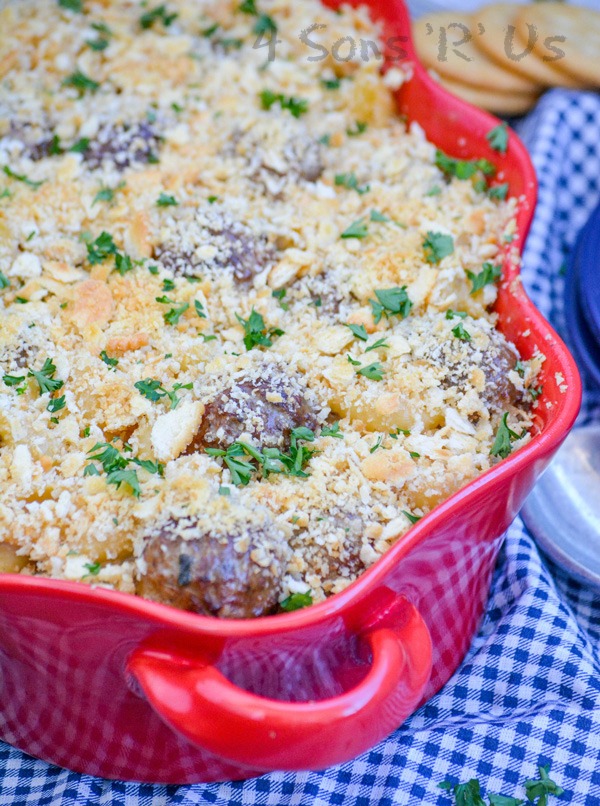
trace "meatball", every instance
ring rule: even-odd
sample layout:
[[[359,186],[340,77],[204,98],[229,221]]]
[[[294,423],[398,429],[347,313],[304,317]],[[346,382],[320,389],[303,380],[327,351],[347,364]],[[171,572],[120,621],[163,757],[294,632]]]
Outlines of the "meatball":
[[[155,258],[160,261],[165,268],[180,276],[194,276],[205,272],[214,275],[228,270],[236,283],[242,285],[250,283],[256,275],[276,263],[276,250],[269,243],[265,235],[255,233],[249,226],[233,219],[219,207],[199,212],[193,227],[187,227],[184,238],[178,243],[164,243],[155,248]],[[201,245],[203,247],[212,247],[212,255],[199,255],[196,248]]]
[[[134,124],[107,125],[100,129],[96,136],[92,139],[82,153],[83,159],[90,169],[100,168],[106,163],[112,163],[118,170],[122,170],[134,164],[146,164],[156,160],[156,156],[162,140],[150,123],[142,122]]]
[[[446,367],[446,373],[441,385],[445,388],[464,385],[475,363],[483,371],[485,378],[485,387],[481,395],[486,407],[495,412],[505,411],[508,406],[516,406],[522,403],[522,392],[509,380],[509,372],[514,369],[519,358],[519,354],[513,344],[507,341],[501,332],[492,328],[489,333],[489,344],[487,348],[481,351],[481,358],[476,361],[474,355],[474,349],[469,342],[463,342],[463,347],[468,353],[466,362],[462,359],[459,364],[450,354]]]
[[[170,518],[146,536],[142,557],[148,569],[137,584],[137,594],[188,611],[225,618],[252,618],[276,612],[281,591],[283,543],[272,523],[267,522],[261,527],[238,522],[239,533],[222,535],[205,530],[194,518],[181,519]],[[254,559],[258,554],[259,562]]]
[[[229,141],[222,152],[225,157],[236,157],[241,160],[243,173],[254,183],[258,184],[266,194],[275,199],[280,198],[289,182],[301,180],[313,183],[319,179],[324,171],[323,152],[322,145],[302,127],[299,133],[290,136],[289,131],[283,131],[271,122],[255,126],[247,135],[237,128],[231,131]]]
[[[301,426],[314,430],[318,422],[305,387],[298,377],[288,376],[269,367],[262,377],[241,379],[234,385],[223,389],[206,405],[200,428],[185,453],[197,452],[208,447],[225,449],[243,434],[248,434],[261,447],[271,447],[286,450],[290,447],[291,430]]]

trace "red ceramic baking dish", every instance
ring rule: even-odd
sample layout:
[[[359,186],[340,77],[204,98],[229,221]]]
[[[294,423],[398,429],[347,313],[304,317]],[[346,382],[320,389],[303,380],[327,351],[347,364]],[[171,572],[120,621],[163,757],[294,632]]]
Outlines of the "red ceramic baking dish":
[[[521,250],[535,208],[536,180],[528,155],[514,134],[504,156],[491,151],[485,136],[498,121],[445,93],[417,62],[409,38],[409,19],[401,0],[372,0],[372,13],[381,22],[397,56],[401,46],[413,75],[398,93],[399,112],[422,126],[430,139],[451,155],[467,158],[486,157],[499,164],[499,177],[519,200],[518,237],[508,248],[497,308],[501,328],[527,358],[538,348],[546,356],[534,438],[524,448],[472,482],[416,524],[401,541],[345,591],[303,611],[247,621],[218,620],[184,612],[135,597],[75,583],[15,575],[0,575],[0,736],[9,743],[41,759],[91,775],[148,782],[184,783],[246,778],[268,771],[318,769],[349,759],[375,745],[444,684],[460,664],[480,620],[502,536],[530,490],[572,427],[581,401],[578,372],[566,348],[523,293],[514,256]]]

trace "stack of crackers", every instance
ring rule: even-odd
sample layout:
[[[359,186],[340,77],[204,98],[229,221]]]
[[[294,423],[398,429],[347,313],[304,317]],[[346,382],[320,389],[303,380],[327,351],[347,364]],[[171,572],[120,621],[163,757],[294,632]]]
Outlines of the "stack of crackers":
[[[413,23],[413,35],[418,54],[422,62],[448,90],[471,103],[501,115],[518,115],[526,113],[535,103],[540,94],[549,87],[586,88],[600,87],[600,12],[559,2],[545,2],[526,5],[499,3],[486,6],[471,14],[446,11],[422,17]]]

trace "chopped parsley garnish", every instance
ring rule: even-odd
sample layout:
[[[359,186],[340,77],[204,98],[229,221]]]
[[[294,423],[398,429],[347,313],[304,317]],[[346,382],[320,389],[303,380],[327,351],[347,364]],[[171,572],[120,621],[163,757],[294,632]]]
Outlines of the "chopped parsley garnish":
[[[5,289],[9,287],[10,286],[10,282],[8,278],[0,271],[0,289]]]
[[[426,197],[431,197],[436,196],[441,194],[441,188],[439,185],[435,184],[425,194]]]
[[[364,133],[368,129],[368,124],[365,122],[356,121],[354,128],[351,127],[346,129],[346,134],[351,137],[358,136]]]
[[[339,420],[331,426],[324,426],[321,430],[321,437],[331,437],[341,439],[343,439],[343,436],[340,430]]]
[[[354,172],[347,173],[335,174],[335,185],[346,187],[344,188],[355,190],[360,196],[370,191],[370,185],[365,185],[361,187],[358,182],[358,180]]]
[[[505,154],[507,152],[509,136],[508,128],[506,122],[503,122],[492,129],[487,133],[486,138],[491,148],[501,154]]]
[[[123,181],[118,184],[114,189],[109,187],[102,187],[96,194],[93,200],[92,204],[96,204],[96,203],[101,201],[106,202],[112,202],[114,198],[115,192],[124,188],[126,183]]]
[[[60,141],[60,137],[55,133],[52,138],[48,147],[48,154],[54,156],[59,155],[63,155],[64,151]]]
[[[361,375],[365,377],[370,380],[379,381],[383,380],[383,375],[385,371],[382,364],[379,362],[375,362],[358,370],[357,369],[357,374]]]
[[[253,308],[248,319],[244,319],[236,313],[236,317],[244,329],[244,344],[247,350],[250,350],[257,346],[271,347],[273,342],[272,340],[274,336],[280,336],[284,333],[281,329],[273,328],[267,329],[264,318]]]
[[[89,39],[85,41],[85,44],[93,50],[99,52],[105,50],[109,44],[109,40],[105,38],[99,37],[94,40]]]
[[[272,33],[273,34],[277,32],[277,25],[271,16],[260,12],[256,6],[255,0],[244,0],[238,7],[239,11],[257,18],[252,30],[257,35]]]
[[[109,357],[106,350],[102,350],[100,354],[101,359],[108,367],[115,368],[119,363],[118,359]]]
[[[218,490],[219,494],[219,495],[228,496],[232,493],[229,487],[224,486],[220,486]]]
[[[390,345],[386,342],[385,337],[375,341],[374,343],[365,348],[365,353],[375,350],[380,349],[388,349]]]
[[[62,8],[69,10],[76,13],[83,13],[83,4],[82,0],[58,0],[58,5]]]
[[[25,376],[13,376],[6,374],[3,377],[3,381],[7,386],[11,387],[16,386],[24,381],[25,381]]]
[[[260,471],[262,477],[267,478],[272,473],[304,478],[309,477],[304,469],[316,451],[308,449],[298,443],[299,440],[313,442],[316,436],[310,429],[303,427],[292,429],[289,453],[285,453],[276,448],[265,448],[261,450],[240,441],[234,442],[225,450],[213,448],[207,448],[205,453],[216,458],[222,458],[224,463],[230,471],[233,483],[238,486],[244,486],[249,483],[254,473]]]
[[[521,378],[523,378],[525,374],[526,368],[525,364],[521,360],[517,360],[517,361],[514,368]]]
[[[535,387],[530,387],[529,386],[528,391],[534,401],[543,393],[543,386],[539,385],[541,386]]]
[[[110,232],[101,232],[99,236],[93,241],[87,243],[88,259],[93,266],[106,260],[113,255],[115,259],[115,267],[118,272],[122,276],[133,268],[133,263],[130,257],[123,252],[119,252]]]
[[[162,22],[165,27],[169,27],[175,20],[178,16],[177,12],[170,13],[169,14],[165,5],[161,4],[142,15],[139,20],[141,28],[146,29],[151,28],[155,22]]]
[[[470,333],[466,330],[461,322],[453,328],[452,327],[452,332],[456,338],[462,341],[471,341],[471,337]]]
[[[464,312],[455,311],[449,308],[446,312],[445,317],[447,320],[451,320],[455,318],[463,319],[467,317],[468,313]]]
[[[385,437],[385,435],[379,435],[379,436],[375,444],[369,449],[369,453],[372,454],[374,453],[381,447]]]
[[[4,188],[0,193],[0,199],[9,198],[13,195],[11,191],[7,188]]]
[[[498,185],[488,188],[488,196],[493,199],[504,201],[507,197],[509,186],[508,182],[503,184]]]
[[[66,404],[65,396],[63,395],[60,397],[51,399],[47,406],[47,410],[52,413],[56,413],[64,408]]]
[[[308,592],[306,593],[295,593],[290,595],[280,603],[281,609],[286,612],[292,612],[313,605],[312,593]]]
[[[454,242],[452,236],[438,232],[428,231],[427,236],[423,244],[426,261],[432,264],[437,264],[444,258],[454,253]]]
[[[177,206],[179,203],[173,195],[169,195],[161,192],[155,204],[160,207]]]
[[[559,797],[565,792],[549,776],[549,765],[538,767],[540,779],[528,779],[524,785],[528,802],[537,806],[548,806],[548,795],[554,795]],[[456,806],[485,806],[480,783],[478,779],[472,779],[462,784],[454,784],[448,780],[439,784],[439,788],[451,792],[454,796]],[[523,806],[525,800],[500,794],[487,793],[490,806]]]
[[[538,767],[540,779],[530,779],[525,782],[525,786],[527,797],[531,802],[535,798],[539,798],[537,806],[546,806],[547,802],[547,797],[550,793],[559,797],[565,791],[549,778],[549,765]]]
[[[475,274],[473,272],[467,271],[467,275],[472,284],[471,296],[484,288],[487,284],[492,284],[502,276],[502,266],[484,262],[481,273]]]
[[[128,467],[132,462],[150,473],[155,473],[162,476],[164,472],[163,464],[139,460],[134,458],[130,459],[123,456],[121,452],[111,443],[97,443],[88,452],[89,457],[88,462],[84,470],[84,476],[100,475],[100,471],[94,462],[99,462],[103,470],[107,475],[106,482],[120,488],[121,484],[126,484],[136,498],[140,496],[140,489],[137,471]],[[131,447],[123,442],[123,451],[131,451]]]
[[[59,390],[63,386],[63,382],[59,380],[55,380],[54,376],[56,372],[56,367],[50,358],[47,358],[40,371],[32,370],[28,370],[28,377],[33,377],[39,385],[40,394],[49,393]]]
[[[177,304],[177,302],[163,295],[163,296],[155,298],[158,303],[174,306],[166,312],[163,316],[165,323],[174,325],[178,323],[181,317],[189,308],[189,303],[185,303]]]
[[[401,510],[402,514],[408,519],[410,523],[414,525],[416,523],[421,519],[421,516],[416,516],[405,510]]]
[[[175,287],[175,282],[169,278],[164,278],[162,284],[162,289],[163,291],[168,292],[174,290],[176,286]]]
[[[97,563],[85,563],[83,568],[86,568],[88,573],[84,576],[93,575],[93,576],[98,575],[101,569],[101,563],[95,562]]]
[[[204,319],[208,318],[207,317],[202,304],[200,301],[196,300],[195,299],[194,304],[195,310],[199,318]]]
[[[214,204],[217,200],[218,202],[219,197],[215,195],[210,195],[212,196],[208,196],[207,200],[209,204]]]
[[[349,328],[355,337],[363,341],[367,341],[368,337],[368,333],[363,325],[349,324],[344,325]]]
[[[362,239],[368,236],[368,228],[363,219],[359,219],[351,224],[341,235],[341,238],[345,239],[350,238],[355,238]]]
[[[277,102],[282,109],[289,111],[295,118],[299,118],[300,116],[308,111],[309,102],[305,99],[296,98],[292,96],[286,96],[281,93],[276,93],[265,88],[259,95],[261,102],[262,108],[269,111]]]
[[[510,429],[507,422],[508,417],[508,413],[505,413],[498,428],[493,445],[490,451],[490,455],[497,456],[504,459],[512,452],[511,442],[520,438],[518,434]]]
[[[220,27],[219,23],[215,23],[206,28],[201,31],[202,36],[208,38],[212,36]]]
[[[153,275],[158,275],[159,271],[158,266],[154,265],[149,265],[148,267],[148,271]]]
[[[341,84],[341,78],[327,79],[321,78],[320,81],[321,85],[326,89],[331,90],[336,90],[340,88]]]
[[[86,75],[82,71],[77,70],[62,81],[62,86],[75,88],[81,97],[86,91],[95,92],[99,89],[100,84]]]
[[[281,308],[286,311],[289,310],[289,305],[283,301],[286,295],[287,291],[284,287],[280,289],[272,290],[272,297],[278,300]]]
[[[376,209],[372,209],[370,215],[370,220],[373,222],[384,223],[388,223],[392,220],[387,216]]]
[[[89,145],[89,138],[84,137],[75,142],[68,150],[69,152],[78,153],[84,153],[88,149]]]
[[[319,138],[318,142],[324,145],[329,146],[331,143],[331,135],[329,134],[324,134]]]
[[[15,173],[9,166],[3,166],[3,172],[10,178],[14,180],[19,181],[25,184],[29,187],[33,189],[37,189],[43,184],[45,180],[35,181],[29,179],[26,175],[22,174]]]
[[[148,377],[146,380],[136,382],[134,385],[142,395],[152,402],[159,402],[163,397],[168,397],[171,403],[170,408],[175,409],[181,400],[176,393],[181,389],[191,390],[193,387],[193,383],[184,384],[176,383],[171,391],[167,390],[159,381]]]
[[[406,291],[406,286],[375,290],[376,300],[369,300],[372,310],[375,324],[378,324],[384,314],[387,318],[390,314],[399,315],[404,318],[408,315],[412,307],[412,303],[409,298]]]
[[[485,159],[469,160],[463,160],[454,158],[447,155],[442,151],[437,148],[435,161],[436,165],[445,175],[449,177],[453,176],[459,179],[464,180],[470,179],[480,172],[487,176],[493,176],[496,172],[496,168],[492,163]]]

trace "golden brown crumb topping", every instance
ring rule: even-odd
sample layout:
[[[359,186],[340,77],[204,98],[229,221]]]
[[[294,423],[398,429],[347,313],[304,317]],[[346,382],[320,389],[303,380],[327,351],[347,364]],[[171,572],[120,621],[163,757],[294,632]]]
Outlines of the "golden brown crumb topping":
[[[377,58],[336,58],[332,44],[343,37],[376,42],[379,34],[364,9],[327,10],[314,0],[172,1],[163,4],[94,0],[11,0],[0,5],[0,474],[0,569],[97,583],[211,614],[247,616],[271,612],[295,594],[314,601],[341,590],[406,532],[410,524],[528,438],[529,394],[542,358],[525,363],[495,327],[494,302],[502,245],[514,235],[515,202],[488,192],[490,166],[477,165],[466,179],[458,179],[418,128],[394,117],[393,91],[406,77],[395,67],[382,78]],[[322,49],[307,47],[300,34],[317,23],[310,39]]]

